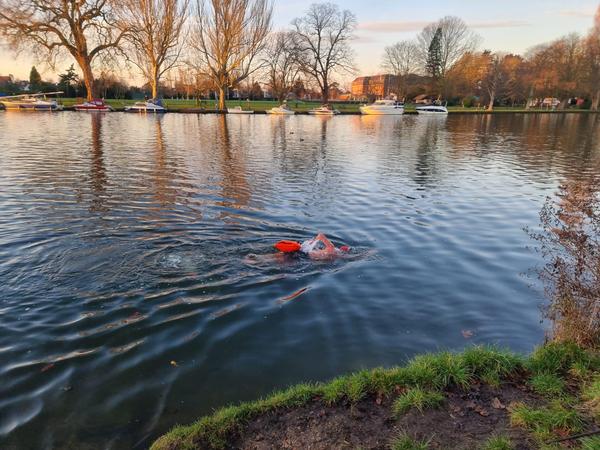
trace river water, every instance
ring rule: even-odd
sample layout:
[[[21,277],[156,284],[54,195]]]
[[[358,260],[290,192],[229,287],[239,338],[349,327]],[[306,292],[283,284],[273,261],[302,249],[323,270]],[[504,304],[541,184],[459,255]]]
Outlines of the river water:
[[[33,114],[0,112],[0,448],[143,448],[176,423],[187,423],[221,405],[257,397],[299,381],[322,380],[357,369],[398,364],[417,353],[442,349],[457,350],[474,343],[495,343],[525,353],[543,341],[545,326],[540,320],[541,288],[529,271],[541,262],[524,228],[537,226],[540,207],[562,181],[598,172],[600,164],[600,118],[595,115],[519,115],[427,117],[296,117],[183,115],[143,116],[122,114],[90,115],[77,113]],[[336,243],[352,246],[351,257],[333,262],[312,262],[306,258],[270,259],[273,243],[281,239],[305,240],[321,230]]]

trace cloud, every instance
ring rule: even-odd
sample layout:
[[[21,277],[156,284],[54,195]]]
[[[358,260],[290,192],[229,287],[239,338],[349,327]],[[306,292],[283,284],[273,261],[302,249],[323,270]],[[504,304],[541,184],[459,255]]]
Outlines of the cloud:
[[[363,22],[358,25],[358,29],[364,31],[387,33],[391,33],[412,32],[421,30],[432,22],[422,21],[372,21],[370,22]],[[509,28],[530,26],[529,22],[517,20],[505,20],[503,21],[490,21],[469,23],[468,25],[474,28]]]
[[[595,12],[593,11],[587,10],[589,11],[581,10],[563,10],[558,12],[558,15],[563,16],[571,17],[584,18],[589,18],[594,17]]]
[[[375,21],[371,22],[363,22],[358,25],[359,30],[385,33],[404,32],[419,31],[429,24],[431,22],[419,21]]]
[[[371,36],[360,34],[361,35],[356,35],[353,40],[354,43],[363,44],[367,44],[378,43],[379,41]]]
[[[479,29],[484,28],[507,28],[524,27],[532,25],[529,22],[516,20],[507,20],[505,21],[500,21],[478,22],[473,22],[468,24],[470,27]]]

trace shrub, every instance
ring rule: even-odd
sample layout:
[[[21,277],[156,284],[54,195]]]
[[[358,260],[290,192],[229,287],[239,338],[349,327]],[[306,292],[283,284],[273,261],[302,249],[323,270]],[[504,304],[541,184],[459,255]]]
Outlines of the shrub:
[[[557,202],[549,198],[540,213],[541,225],[541,232],[529,234],[538,242],[538,249],[545,260],[545,265],[538,270],[538,275],[545,285],[546,294],[550,302],[544,313],[553,322],[553,338],[557,341],[570,341],[585,347],[597,347],[600,343],[600,220],[599,179],[569,181],[560,186]]]

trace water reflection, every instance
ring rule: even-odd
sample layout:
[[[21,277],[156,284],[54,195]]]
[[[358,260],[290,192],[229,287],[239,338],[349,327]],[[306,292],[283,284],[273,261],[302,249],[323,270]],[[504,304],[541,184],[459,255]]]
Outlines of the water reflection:
[[[106,206],[106,195],[107,175],[104,160],[103,148],[102,127],[104,118],[104,114],[90,114],[89,116],[91,135],[91,161],[90,174],[92,197],[89,210],[92,212],[105,212],[108,210]]]

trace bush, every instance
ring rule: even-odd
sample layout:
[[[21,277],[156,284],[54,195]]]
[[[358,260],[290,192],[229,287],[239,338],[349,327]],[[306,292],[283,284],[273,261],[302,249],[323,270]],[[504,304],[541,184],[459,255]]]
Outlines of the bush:
[[[600,202],[598,196],[600,185],[597,179],[568,181],[559,188],[558,201],[548,199],[540,214],[542,232],[529,234],[538,242],[538,250],[547,262],[537,273],[544,283],[547,296],[550,302],[544,313],[553,322],[553,337],[555,341],[573,342],[583,347],[597,347],[600,343]]]

